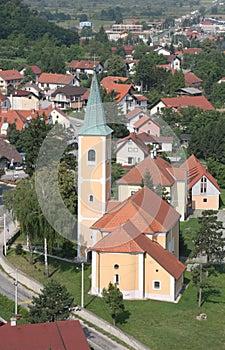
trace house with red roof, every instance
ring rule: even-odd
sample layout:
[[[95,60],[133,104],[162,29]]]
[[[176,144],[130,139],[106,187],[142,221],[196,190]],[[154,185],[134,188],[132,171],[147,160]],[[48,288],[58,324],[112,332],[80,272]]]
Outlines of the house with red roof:
[[[195,75],[193,72],[189,71],[190,72],[184,72],[185,85],[186,87],[190,87],[200,89],[202,86],[203,80]]]
[[[145,187],[140,190],[122,202],[116,205],[92,225],[92,229],[94,240],[98,242],[91,248],[92,256],[92,279],[91,294],[101,296],[103,288],[107,287],[110,281],[118,286],[123,294],[124,299],[144,299],[148,298],[157,300],[175,302],[181,292],[183,283],[183,275],[186,268],[178,259],[179,253],[179,214],[169,204],[148,188]],[[97,237],[103,237],[100,241]]]
[[[79,80],[74,76],[70,74],[47,73],[46,73],[42,73],[38,79],[37,82],[38,87],[44,92],[46,92],[50,90],[55,90],[60,87],[67,86],[79,86]]]
[[[94,70],[97,74],[102,72],[104,67],[100,61],[86,60],[72,60],[69,65],[68,68],[68,73],[77,76],[78,78],[80,74],[85,74],[89,76],[94,74]]]
[[[135,123],[134,121],[133,128],[134,130],[138,135],[142,133],[146,133],[146,134],[159,137],[160,135],[160,130],[161,128],[159,124],[155,119],[154,121],[152,117],[151,119],[148,115],[145,114],[141,116],[140,117]]]
[[[20,71],[20,72],[24,77],[24,72],[25,72],[27,68],[31,68],[31,69],[33,72],[35,76],[35,81],[37,81],[37,80],[41,74],[42,73],[41,69],[37,66],[36,65],[33,65],[29,66],[24,66]]]
[[[137,134],[138,138],[142,140],[146,145],[152,145],[153,150],[154,148],[157,149],[157,153],[164,152],[169,153],[167,152],[172,152],[173,148],[173,137],[169,136],[155,136],[145,132],[143,132]]]
[[[9,109],[11,108],[11,104],[9,98],[5,95],[1,93],[0,94],[0,111]]]
[[[187,182],[185,170],[176,168],[162,158],[160,157],[154,157],[154,153],[153,156],[149,155],[141,162],[137,164],[126,173],[122,178],[117,181],[118,189],[118,197],[121,202],[142,188],[145,178],[146,174],[150,174],[153,184],[155,188],[160,190],[164,189],[168,193],[168,197],[171,204],[181,216],[181,220],[185,220],[186,216],[187,194],[187,189],[186,182]]]
[[[20,154],[13,145],[11,145],[8,141],[1,139],[0,140],[0,169],[4,169],[9,167],[9,165],[14,165],[17,163],[22,163],[22,158]]]
[[[43,115],[44,111],[45,110],[5,110],[7,111],[2,111],[0,114],[0,135],[4,137],[7,135],[7,131],[10,124],[15,124],[16,128],[16,129],[21,131],[29,121],[35,118],[39,115],[39,116]]]
[[[149,147],[140,139],[136,133],[131,133],[131,134],[124,138],[117,141],[116,157],[116,162],[121,164],[125,167],[130,167],[136,164],[141,162],[145,157],[149,155],[150,151]]]
[[[12,70],[0,70],[0,92],[4,94],[7,94],[8,92],[8,88],[11,87],[17,88],[22,82],[23,80],[23,76],[19,71],[15,69],[10,69]]]
[[[176,111],[178,111],[183,108],[185,108],[191,106],[202,109],[203,111],[210,110],[215,110],[215,109],[211,103],[209,102],[205,96],[178,96],[180,97],[162,98],[152,106],[150,110],[150,114],[153,115],[159,113],[165,108],[171,108]]]
[[[206,210],[218,210],[219,206],[219,202],[220,190],[219,186],[216,180],[208,171],[198,160],[193,154],[179,167],[187,172],[187,176],[188,182],[187,180],[188,192],[188,202],[189,208],[193,210],[197,209]]]
[[[47,349],[56,350],[90,350],[90,349],[83,330],[78,320],[67,320],[63,321],[60,321],[44,323],[15,325],[12,321],[0,327],[0,348],[6,350],[30,350],[31,348],[34,350],[49,350]]]
[[[127,78],[123,77],[108,76],[108,77],[103,78],[101,82],[101,85],[105,90],[107,94],[114,92],[115,96],[114,98],[115,102],[119,105],[122,111],[125,115],[129,112],[136,108],[140,108],[146,111],[147,109],[147,103],[148,99],[144,96],[139,94],[135,94],[135,90],[133,84],[126,84]]]

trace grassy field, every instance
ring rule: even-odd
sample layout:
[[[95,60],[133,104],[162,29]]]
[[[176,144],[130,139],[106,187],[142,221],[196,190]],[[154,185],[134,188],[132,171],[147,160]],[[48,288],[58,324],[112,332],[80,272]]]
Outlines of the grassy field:
[[[208,291],[204,294],[205,300],[203,306],[199,309],[197,306],[197,290],[189,283],[187,288],[178,304],[160,302],[148,300],[144,301],[125,301],[126,311],[118,324],[119,327],[144,343],[153,350],[172,349],[174,350],[187,349],[202,350],[200,349],[220,350],[225,349],[224,315],[225,311],[225,276],[224,271],[218,271],[217,275],[209,277],[214,290]],[[79,265],[66,263],[53,259],[49,259],[51,277],[65,285],[70,293],[74,296],[75,301],[80,305],[81,289],[81,270]],[[9,250],[8,259],[20,269],[25,271],[33,277],[43,283],[45,282],[43,258],[39,256],[35,258],[35,262],[33,266],[29,266],[29,257],[27,253],[24,257],[15,255],[14,250]],[[93,297],[88,294],[90,287],[90,266],[85,266],[85,307],[110,322],[111,321],[107,307],[101,298]],[[207,320],[201,321],[196,320],[196,316],[203,312],[207,313]],[[190,276],[187,272],[186,277],[186,282],[190,282]]]

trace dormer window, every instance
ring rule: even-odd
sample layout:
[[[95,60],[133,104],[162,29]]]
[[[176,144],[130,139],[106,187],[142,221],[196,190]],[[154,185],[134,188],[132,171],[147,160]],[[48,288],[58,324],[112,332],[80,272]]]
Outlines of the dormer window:
[[[200,192],[202,193],[206,193],[207,191],[207,179],[204,175],[201,179]]]
[[[96,154],[95,150],[91,149],[88,151],[88,162],[93,163],[96,161]]]

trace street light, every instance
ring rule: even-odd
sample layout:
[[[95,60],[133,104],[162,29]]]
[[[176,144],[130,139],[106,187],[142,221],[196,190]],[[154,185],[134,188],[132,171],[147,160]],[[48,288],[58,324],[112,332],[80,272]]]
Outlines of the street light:
[[[14,284],[15,288],[15,317],[18,313],[18,269],[16,269],[15,280]]]

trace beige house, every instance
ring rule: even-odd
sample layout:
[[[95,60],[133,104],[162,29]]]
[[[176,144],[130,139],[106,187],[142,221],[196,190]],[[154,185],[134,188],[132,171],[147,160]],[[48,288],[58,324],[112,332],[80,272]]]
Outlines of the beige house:
[[[0,92],[6,94],[8,93],[8,89],[10,86],[15,88],[19,86],[22,82],[23,80],[23,76],[18,70],[14,69],[10,70],[0,70]]]
[[[187,187],[188,185],[188,201],[189,209],[196,210],[194,209],[209,210],[219,210],[219,203],[220,189],[218,184],[216,180],[208,171],[197,159],[194,155],[192,155],[179,167],[187,172],[188,182]]]
[[[10,96],[9,98],[11,103],[11,108],[14,110],[37,110],[40,108],[39,97],[37,97],[37,95],[30,91],[22,90],[14,90]]]
[[[183,274],[185,270],[185,266],[178,260],[179,252],[179,214],[167,203],[156,194],[148,188],[145,187],[109,211],[92,226],[94,239],[98,242],[91,248],[92,254],[92,283],[91,294],[100,296],[104,287],[107,287],[110,281],[118,286],[122,292],[125,299],[153,299],[174,302],[181,291],[183,282]],[[103,237],[100,241],[99,242],[99,237]]]
[[[48,120],[50,124],[54,124],[58,123],[64,126],[66,129],[70,127],[70,122],[68,116],[61,110],[57,108],[51,108],[48,115]]]

